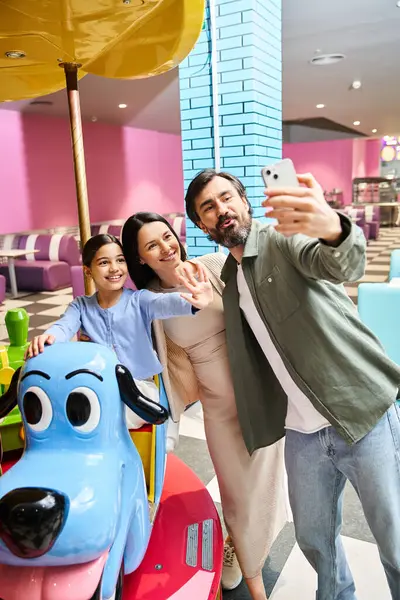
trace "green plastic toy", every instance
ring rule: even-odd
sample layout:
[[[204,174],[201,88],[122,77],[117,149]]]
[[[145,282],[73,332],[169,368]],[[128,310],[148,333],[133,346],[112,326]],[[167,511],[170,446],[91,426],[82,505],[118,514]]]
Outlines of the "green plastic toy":
[[[14,371],[23,365],[25,351],[28,346],[28,335],[29,317],[25,309],[20,308],[9,310],[6,315],[5,322],[9,338],[9,345],[0,346],[0,395],[4,393],[8,388]],[[0,425],[1,440],[4,452],[20,449],[24,446],[24,438],[23,434],[21,416],[18,408],[15,408],[8,416],[1,420]]]

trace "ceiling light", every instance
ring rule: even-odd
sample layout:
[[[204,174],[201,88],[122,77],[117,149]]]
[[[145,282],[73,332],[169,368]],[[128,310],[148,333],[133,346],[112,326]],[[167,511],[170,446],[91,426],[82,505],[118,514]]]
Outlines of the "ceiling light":
[[[127,104],[123,103],[122,103],[118,105],[120,109],[122,109],[127,108]]]
[[[372,128],[372,133],[375,133],[373,134],[377,133],[377,129],[375,127],[373,130]]]
[[[396,2],[396,6],[400,8],[400,0],[399,0]]]
[[[354,121],[353,124],[355,126],[359,126],[360,125],[360,121]]]
[[[333,53],[335,54],[321,54],[313,57],[310,62],[312,65],[316,65],[321,66],[333,64],[338,62],[344,59],[345,55],[337,53]]]
[[[360,80],[354,80],[351,85],[350,88],[351,89],[357,90],[361,88],[362,84]]]
[[[25,52],[21,51],[16,51],[9,51],[5,52],[5,56],[8,58],[15,59],[20,59],[25,57],[26,56]]]
[[[96,116],[92,116],[91,119],[92,122],[97,122],[97,120],[98,120]]]
[[[325,108],[325,105],[323,104],[317,104],[316,107],[317,109],[321,109]]]

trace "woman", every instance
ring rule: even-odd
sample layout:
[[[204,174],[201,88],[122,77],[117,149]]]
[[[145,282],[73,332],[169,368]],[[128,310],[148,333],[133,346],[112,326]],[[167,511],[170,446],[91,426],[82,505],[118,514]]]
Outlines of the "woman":
[[[200,399],[203,407],[205,432],[209,450],[218,480],[225,523],[230,537],[225,543],[222,585],[226,589],[234,589],[240,583],[242,576],[238,563],[254,600],[266,600],[266,594],[262,579],[261,570],[273,541],[287,519],[284,487],[283,442],[257,451],[250,458],[243,440],[238,419],[227,354],[222,299],[223,284],[219,276],[226,257],[219,253],[210,254],[189,262],[184,249],[172,227],[161,215],[150,213],[138,213],[128,219],[123,227],[122,238],[123,248],[130,275],[138,289],[148,288],[154,291],[168,293],[180,291],[179,274],[183,272],[193,277],[197,272],[196,261],[205,266],[214,290],[214,301],[196,317],[196,324],[185,317],[173,318],[163,322],[154,321],[155,344],[161,361],[165,366],[163,378],[171,409],[172,419],[177,422],[187,405]]]

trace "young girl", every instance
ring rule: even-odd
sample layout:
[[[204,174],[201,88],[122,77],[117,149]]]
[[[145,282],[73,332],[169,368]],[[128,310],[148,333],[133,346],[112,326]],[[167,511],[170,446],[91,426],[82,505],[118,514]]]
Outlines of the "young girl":
[[[122,364],[128,368],[135,379],[145,380],[162,371],[162,366],[153,347],[151,332],[152,319],[167,319],[174,316],[193,315],[199,310],[208,306],[213,296],[212,287],[204,270],[197,279],[189,276],[182,277],[181,282],[190,293],[158,294],[146,290],[134,291],[123,287],[127,277],[127,267],[121,244],[117,238],[108,234],[99,234],[88,240],[84,247],[82,257],[85,273],[93,279],[97,290],[94,295],[77,297],[68,307],[64,315],[43,334],[34,338],[27,349],[26,357],[30,358],[43,352],[45,344],[68,341],[79,331],[86,339],[112,348]]]

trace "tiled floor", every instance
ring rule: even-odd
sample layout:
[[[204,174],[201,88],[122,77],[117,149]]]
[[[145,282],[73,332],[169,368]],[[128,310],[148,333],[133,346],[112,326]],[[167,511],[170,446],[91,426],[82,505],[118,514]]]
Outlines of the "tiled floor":
[[[343,525],[344,543],[358,588],[358,600],[389,600],[390,596],[373,538],[366,523],[357,496],[349,485],[346,490]],[[316,581],[315,574],[302,555],[295,542],[293,524],[288,523],[276,541],[263,571],[265,583],[272,600],[315,600]],[[206,485],[218,508],[221,513],[219,490],[213,467],[206,446],[201,406],[197,403],[187,411],[182,419],[180,430],[180,440],[177,453],[199,476]],[[7,299],[5,305],[0,306],[0,342],[7,339],[7,334],[4,324],[4,315],[9,308],[24,307],[30,316],[29,337],[40,334],[55,320],[61,315],[72,298],[71,288],[52,293],[35,294],[16,300]],[[379,241],[369,243],[367,254],[368,263],[365,277],[362,281],[380,282],[386,280],[389,272],[390,254],[393,249],[400,247],[400,230],[382,229]],[[235,591],[223,593],[224,600],[247,600],[251,599],[243,582]],[[355,303],[357,302],[357,283],[346,285],[346,289]]]

